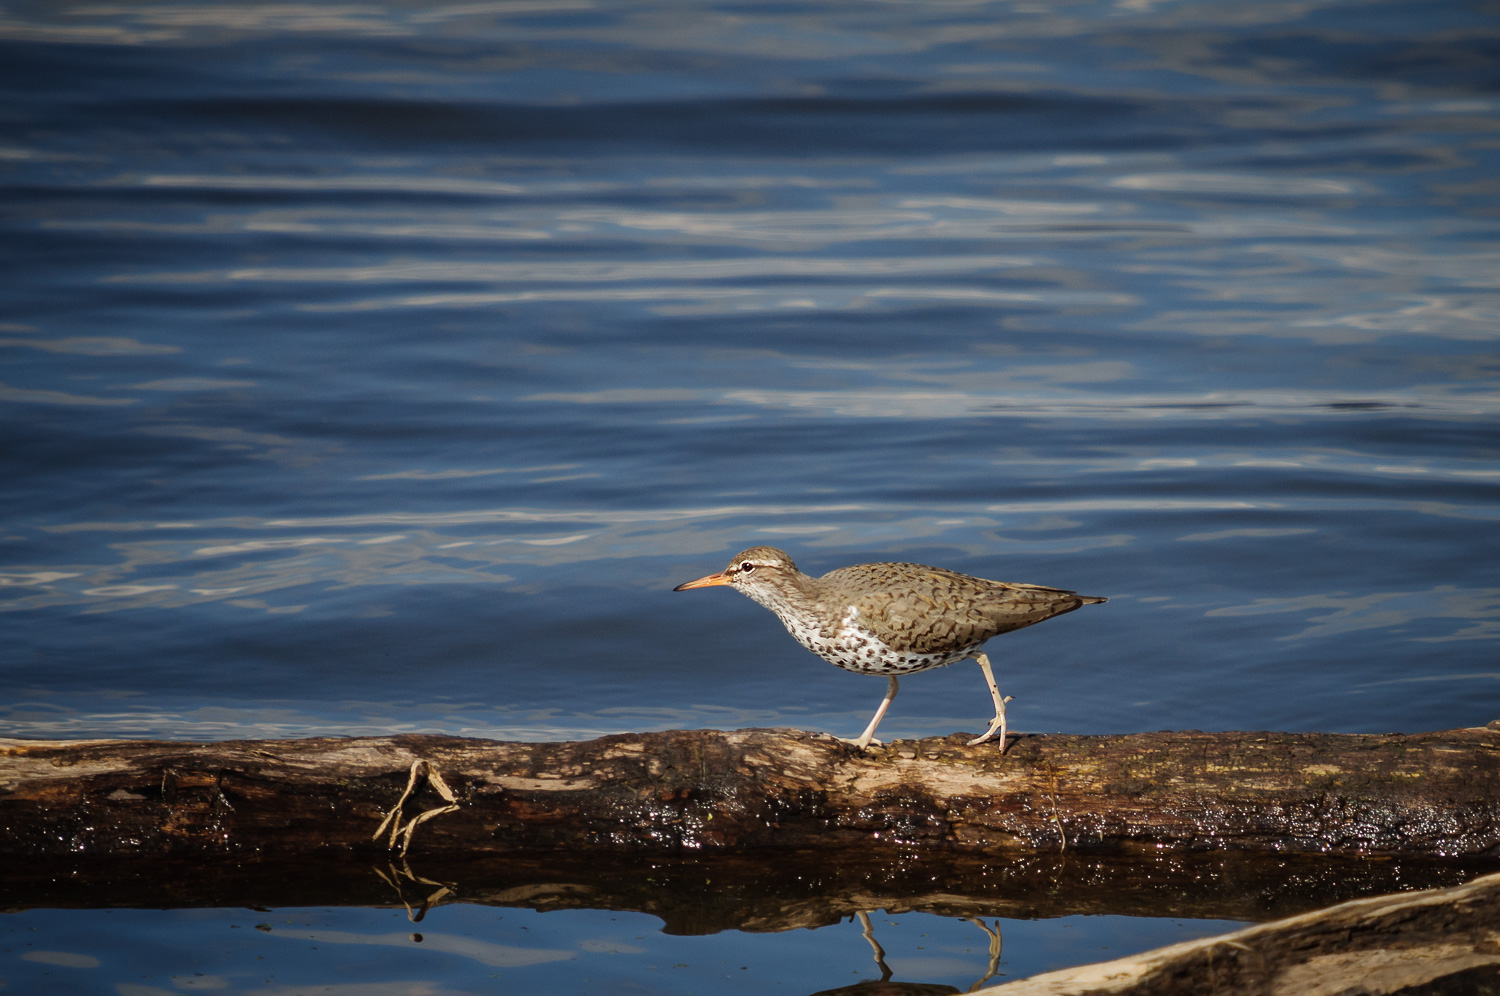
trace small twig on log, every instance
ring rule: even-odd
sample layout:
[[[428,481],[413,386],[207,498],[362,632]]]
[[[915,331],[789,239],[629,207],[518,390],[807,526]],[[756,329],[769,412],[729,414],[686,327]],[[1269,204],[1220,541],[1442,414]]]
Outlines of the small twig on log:
[[[437,770],[424,759],[419,759],[412,762],[406,787],[399,799],[370,838],[377,841],[390,826],[390,839],[387,846],[393,849],[398,839],[404,834],[400,850],[401,856],[405,856],[414,837],[417,826],[426,821],[459,809],[456,796]],[[424,776],[441,797],[446,801],[447,805],[428,809],[410,820],[403,827],[400,822],[400,815],[404,804]]]
[[[1068,841],[1065,827],[1058,812],[1056,788],[1057,788],[1057,775],[1055,768],[1051,773],[1050,796],[1052,808],[1053,820],[1057,825],[1060,841],[1059,853],[1066,852]]]

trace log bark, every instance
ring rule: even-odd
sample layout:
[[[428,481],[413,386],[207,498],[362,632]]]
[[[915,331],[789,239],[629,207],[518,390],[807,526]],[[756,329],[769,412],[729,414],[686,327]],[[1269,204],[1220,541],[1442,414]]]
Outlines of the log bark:
[[[1238,996],[1371,996],[1389,994],[1416,996],[1451,996],[1500,992],[1500,875],[1489,875],[1454,888],[1372,897],[1206,939],[1188,942],[1109,962],[1063,970],[980,990],[981,996],[1197,996],[1206,993],[1232,993]]]
[[[410,839],[415,854],[480,856],[550,851],[658,855],[834,848],[915,849],[979,854],[1159,848],[1465,857],[1500,856],[1500,729],[1487,727],[1408,735],[1167,732],[1118,736],[1022,735],[1002,754],[991,746],[965,747],[963,734],[860,750],[832,737],[787,730],[687,731],[615,736],[580,743],[515,743],[431,736],[191,743],[122,741],[66,742],[0,741],[0,851],[11,856],[374,853],[391,849],[390,834],[370,839],[410,783],[395,829],[426,813]]]

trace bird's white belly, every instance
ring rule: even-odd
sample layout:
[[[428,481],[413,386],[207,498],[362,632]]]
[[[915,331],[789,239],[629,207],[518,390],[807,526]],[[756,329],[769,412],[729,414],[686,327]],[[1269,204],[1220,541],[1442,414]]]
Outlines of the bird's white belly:
[[[859,625],[857,610],[851,606],[841,620],[837,629],[825,629],[808,625],[804,621],[778,613],[790,634],[805,647],[836,666],[855,672],[884,675],[899,675],[955,663],[969,657],[979,644],[941,653],[920,653],[892,648],[873,633]]]

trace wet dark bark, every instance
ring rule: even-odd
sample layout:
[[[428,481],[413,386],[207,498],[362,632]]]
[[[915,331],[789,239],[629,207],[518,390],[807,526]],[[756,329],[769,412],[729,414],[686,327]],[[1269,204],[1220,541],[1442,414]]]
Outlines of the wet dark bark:
[[[1500,991],[1500,875],[1491,875],[1451,889],[1372,897],[1223,935],[1110,962],[1050,973],[979,991],[984,996],[1197,996],[1207,993],[1231,993],[1244,996],[1365,996],[1379,994],[1410,996],[1463,996]]]
[[[454,807],[417,827],[411,853],[428,857],[558,851],[673,856],[762,850],[864,848],[986,854],[1044,851],[1095,852],[1161,847],[1287,853],[1476,856],[1500,854],[1500,729],[1479,728],[1409,735],[1164,732],[1123,736],[1021,735],[1002,756],[993,746],[964,747],[962,736],[896,743],[862,752],[828,736],[787,730],[689,731],[614,736],[581,743],[513,743],[434,736],[226,742],[0,742],[0,850],[9,855],[376,854],[389,846],[370,837],[405,788],[413,761],[426,761],[457,799]],[[424,778],[403,808],[403,820],[448,806],[433,778]]]

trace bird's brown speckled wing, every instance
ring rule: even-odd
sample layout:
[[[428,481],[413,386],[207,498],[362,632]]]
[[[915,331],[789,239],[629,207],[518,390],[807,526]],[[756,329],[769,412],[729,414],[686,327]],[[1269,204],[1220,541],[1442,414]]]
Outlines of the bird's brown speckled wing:
[[[877,634],[889,646],[916,653],[939,653],[973,646],[999,634],[1023,628],[1097,600],[1078,596],[1074,592],[1041,586],[991,581],[925,565],[890,563],[843,568],[824,576],[823,581],[847,587],[848,603],[859,611],[859,624]]]

